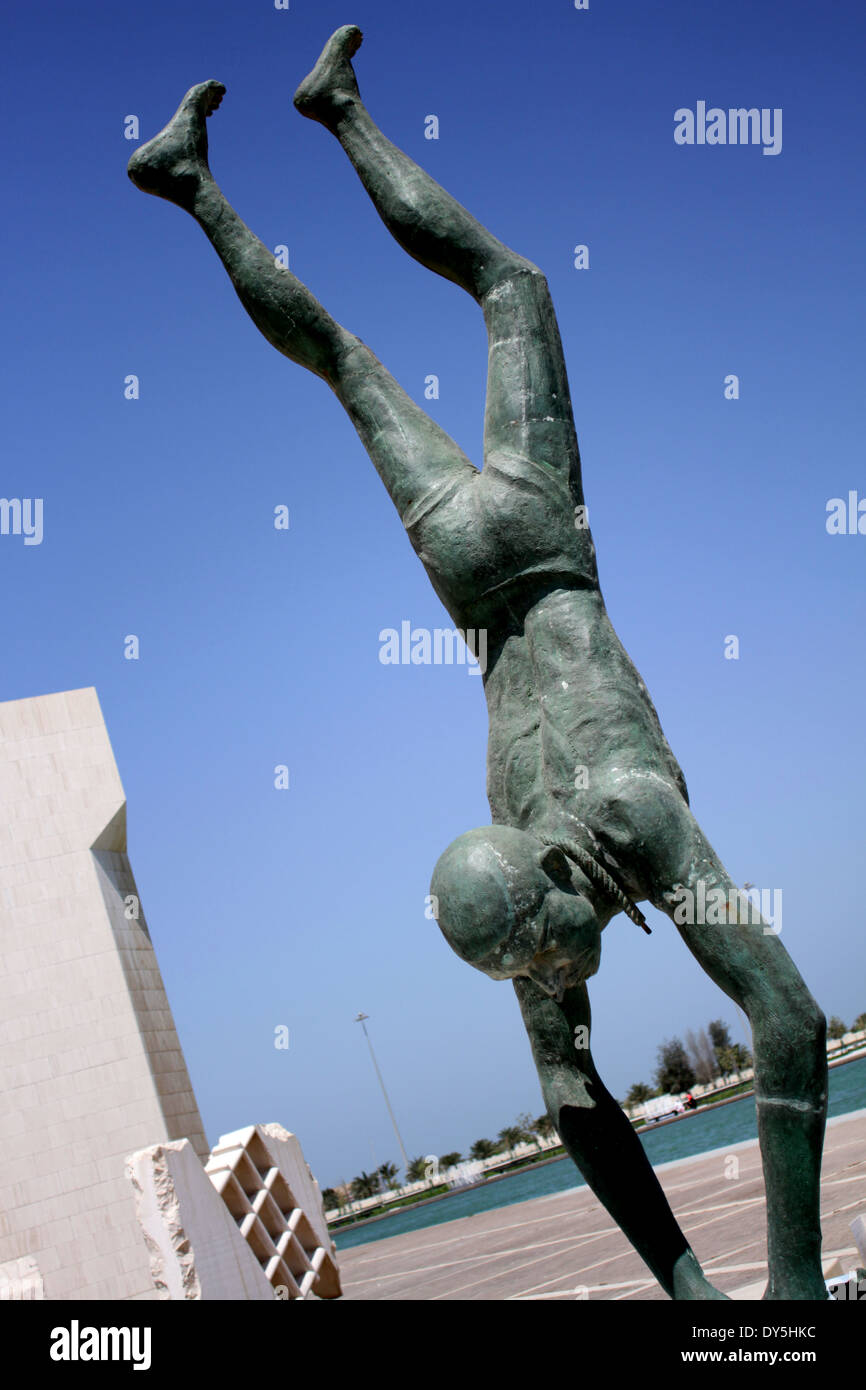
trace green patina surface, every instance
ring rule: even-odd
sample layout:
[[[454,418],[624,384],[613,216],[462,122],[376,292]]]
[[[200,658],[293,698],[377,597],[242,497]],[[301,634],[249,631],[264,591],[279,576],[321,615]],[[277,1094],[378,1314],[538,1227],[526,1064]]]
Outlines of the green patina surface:
[[[277,351],[327,381],[352,421],[440,598],[460,630],[486,633],[484,685],[489,712],[488,789],[492,823],[458,836],[437,861],[432,884],[439,926],[459,957],[496,978],[513,980],[549,1113],[572,1159],[668,1293],[678,1299],[722,1298],[707,1280],[677,1223],[632,1127],[596,1073],[589,1046],[590,1012],[586,981],[599,968],[602,931],[617,913],[645,900],[671,917],[682,890],[739,892],[691,813],[685,782],[644,685],[613,629],[600,592],[563,351],[547,282],[539,268],[501,243],[378,129],[363,105],[351,61],[361,44],[360,30],[348,25],[335,33],[294,98],[299,112],[325,126],[340,142],[387,228],[409,255],[473,295],[484,315],[490,342],[483,469],[477,469],[452,439],[411,400],[365,344],[340,325],[248,229],[220,192],[208,167],[206,122],[225,94],[218,81],[192,87],[167,128],[132,155],[128,173],[137,187],[181,206],[197,220],[217,252],[248,315]],[[823,1016],[778,937],[756,921],[720,926],[676,921],[677,930],[708,974],[748,1015],[753,1029],[759,1128],[767,1192],[769,1299],[823,1299],[818,1190],[827,1090]]]

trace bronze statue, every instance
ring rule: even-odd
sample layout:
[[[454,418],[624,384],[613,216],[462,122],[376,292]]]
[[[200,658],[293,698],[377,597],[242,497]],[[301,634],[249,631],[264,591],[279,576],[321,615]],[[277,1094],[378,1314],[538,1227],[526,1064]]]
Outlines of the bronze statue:
[[[335,322],[301,282],[250,232],[220,192],[208,168],[206,122],[226,90],[213,80],[191,88],[168,127],[131,157],[128,173],[138,187],[187,209],[211,240],[247,312],[274,348],[327,381],[350,416],[444,605],[460,630],[486,631],[488,653],[484,682],[489,711],[488,791],[493,823],[458,837],[440,857],[431,883],[440,927],[458,956],[497,979],[513,979],[550,1116],[575,1164],[672,1298],[724,1298],[707,1280],[678,1225],[631,1124],[596,1073],[589,1047],[590,1010],[586,982],[599,966],[601,931],[619,910],[643,924],[637,903],[646,900],[676,921],[683,938],[707,973],[748,1014],[753,1030],[759,1134],[766,1181],[770,1299],[826,1299],[820,1260],[819,1180],[827,1091],[824,1018],[777,935],[760,921],[684,922],[675,910],[685,891],[737,905],[739,892],[690,811],[685,782],[643,683],[614,632],[602,599],[583,497],[579,453],[559,332],[546,280],[538,268],[496,239],[377,128],[362,103],[351,63],[362,33],[350,25],[336,32],[294,97],[298,111],[330,129],[347,153],[387,228],[409,255],[470,293],[483,310],[490,345],[483,470],[479,471],[448,435],[411,400],[362,341]]]

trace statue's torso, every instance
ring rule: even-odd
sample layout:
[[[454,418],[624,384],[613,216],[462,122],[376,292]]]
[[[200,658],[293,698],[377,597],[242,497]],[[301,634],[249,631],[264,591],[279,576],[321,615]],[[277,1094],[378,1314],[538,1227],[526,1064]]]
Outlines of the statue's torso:
[[[639,853],[642,842],[651,840],[661,807],[686,801],[686,782],[665,738],[649,694],[612,627],[599,589],[592,536],[578,507],[576,484],[560,469],[518,459],[494,459],[468,481],[430,493],[405,520],[410,538],[439,594],[460,629],[486,631],[485,689],[489,708],[488,795],[494,822],[604,845],[613,860],[618,846]]]
[[[490,721],[488,752],[488,793],[493,821],[580,839],[585,845],[595,839],[616,858],[618,846],[636,846],[653,837],[657,809],[687,798],[684,778],[662,730],[648,692],[612,627],[600,591],[559,589],[542,598],[526,615],[522,632],[509,635],[484,678]]]

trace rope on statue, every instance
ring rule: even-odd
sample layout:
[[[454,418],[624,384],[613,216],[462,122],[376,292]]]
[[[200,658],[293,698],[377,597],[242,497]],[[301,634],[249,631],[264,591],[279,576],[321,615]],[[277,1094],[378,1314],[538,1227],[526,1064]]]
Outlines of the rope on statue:
[[[543,835],[539,837],[543,843],[558,848],[568,857],[575,861],[587,876],[611,899],[616,902],[624,913],[647,934],[652,934],[644,915],[637,906],[626,894],[602,865],[586,850],[572,841]]]

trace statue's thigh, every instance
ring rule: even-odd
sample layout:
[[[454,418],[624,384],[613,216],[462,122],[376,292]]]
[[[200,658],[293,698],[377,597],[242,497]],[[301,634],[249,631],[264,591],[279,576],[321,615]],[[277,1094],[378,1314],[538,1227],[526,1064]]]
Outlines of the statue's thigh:
[[[748,1012],[753,1024],[790,1036],[794,1032],[806,1042],[819,1033],[823,1017],[781,939],[783,926],[781,889],[768,887],[748,893],[733,880],[691,814],[692,840],[683,847],[690,858],[689,871],[668,891],[660,905],[673,920],[685,944],[715,983]]]
[[[500,452],[544,461],[548,466],[561,467],[565,473],[579,462],[567,375],[556,317],[545,277],[539,271],[523,271],[499,283],[484,297],[483,306],[489,342],[485,435],[485,454]]]

